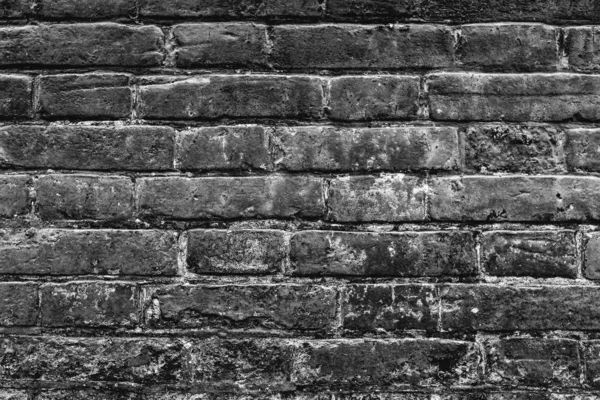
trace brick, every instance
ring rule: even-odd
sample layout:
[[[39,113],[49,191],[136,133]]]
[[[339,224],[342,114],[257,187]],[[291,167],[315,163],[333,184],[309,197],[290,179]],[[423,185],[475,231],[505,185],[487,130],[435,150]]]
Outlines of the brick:
[[[26,391],[24,390],[19,390],[3,389],[1,390],[0,391],[0,399],[3,400],[28,400],[30,399]]]
[[[551,71],[556,70],[559,62],[558,51],[558,44],[559,30],[553,27],[537,24],[501,23],[497,24],[471,25],[461,26],[457,55],[457,61],[467,67],[484,68],[504,70],[531,71]]]
[[[562,132],[554,126],[533,124],[521,125],[493,124],[472,125],[466,129],[465,138],[465,163],[468,170],[478,172],[562,172],[564,168],[564,157],[562,149],[564,140]]]
[[[29,117],[32,112],[32,78],[21,75],[0,75],[0,119],[4,119],[24,117]]]
[[[418,112],[419,84],[419,77],[413,76],[381,76],[357,77],[337,77],[331,80],[331,88],[330,117],[335,120],[364,121],[381,119],[386,120],[402,120],[415,118]]]
[[[284,235],[283,231],[271,230],[193,230],[188,232],[187,247],[187,266],[193,272],[201,274],[260,274],[281,272],[286,258]]]
[[[253,328],[265,330],[281,329],[314,332],[328,332],[335,322],[336,306],[336,292],[334,288],[319,286],[274,285],[245,285],[195,286],[168,286],[158,287],[146,294],[146,299],[153,298],[147,305],[146,314],[149,322],[152,326],[163,327],[233,329],[244,329]],[[161,310],[158,314],[154,311],[157,307]]]
[[[137,325],[139,321],[139,289],[135,284],[121,283],[112,283],[88,282],[86,283],[71,283],[60,285],[46,285],[41,288],[41,325],[52,327],[72,327],[77,326],[100,327],[131,327]]]
[[[600,119],[600,76],[569,74],[490,74],[468,73],[444,73],[430,76],[428,80],[431,118],[435,120],[447,120],[464,121],[468,120],[485,121],[505,120],[518,122],[523,121],[551,121],[556,122],[574,120],[595,121]]]
[[[0,166],[26,168],[45,168],[91,170],[109,170],[120,169],[141,171],[148,170],[173,170],[175,131],[167,127],[137,126],[108,127],[73,125],[44,126],[36,125],[11,125],[0,127]]]
[[[184,131],[179,135],[177,160],[179,168],[185,170],[198,170],[202,171],[213,170],[243,170],[254,169],[265,170],[270,168],[271,160],[269,145],[269,136],[266,129],[259,126],[248,125],[244,126],[231,126],[205,127]]]
[[[31,209],[31,200],[28,186],[31,184],[31,177],[24,175],[5,175],[0,177],[0,217],[7,218],[28,214]]]
[[[304,231],[292,235],[290,255],[293,275],[329,275],[413,277],[424,276],[468,276],[477,272],[477,260],[475,252],[475,242],[472,232],[417,232],[383,233],[318,231]]]
[[[586,278],[591,279],[600,279],[600,237],[598,233],[594,232],[584,234],[583,239],[583,273]]]
[[[438,170],[458,170],[460,160],[457,129],[450,127],[404,127],[382,128],[341,128],[321,126],[277,128],[273,139],[275,166],[283,170],[298,171],[314,170],[331,171],[401,171],[431,169]]]
[[[599,356],[600,352],[600,341],[596,340],[591,340],[582,342],[582,357],[585,368],[585,373],[584,382],[596,390],[600,386],[600,360]],[[594,400],[592,397],[590,400]]]
[[[270,34],[273,49],[271,54],[274,65],[279,68],[290,69],[316,68],[323,69],[364,69],[368,68],[379,69],[408,68],[440,68],[452,66],[454,41],[452,31],[447,27],[431,25],[385,26],[370,25],[329,24],[312,26],[298,25],[274,26]]]
[[[600,130],[594,129],[577,128],[566,130],[565,153],[567,166],[569,171],[577,171],[596,172],[600,171],[600,155],[597,153],[600,148]]]
[[[116,220],[128,219],[133,213],[133,184],[130,178],[113,176],[71,175],[47,175],[39,178],[35,184],[37,199],[37,209],[42,219],[83,219]]]
[[[430,209],[431,216],[434,220],[477,221],[577,221],[595,220],[600,217],[600,210],[595,206],[599,200],[600,180],[592,177],[552,176],[519,176],[482,176],[442,177],[432,179],[431,184]]]
[[[112,0],[100,2],[92,0],[82,0],[75,2],[68,0],[42,0],[40,13],[42,17],[49,19],[84,19],[88,20],[93,19],[128,18],[134,17],[136,12],[135,0]]]
[[[52,119],[57,118],[92,119],[109,119],[128,118],[131,114],[131,91],[129,87],[129,76],[121,74],[91,74],[81,75],[65,74],[66,75],[43,76],[40,81],[40,111],[43,117]]]
[[[140,15],[152,17],[273,17],[319,17],[322,13],[322,3],[317,0],[305,1],[301,0],[210,0],[200,4],[194,0],[177,0],[166,2],[162,0],[140,0]]]
[[[322,81],[317,78],[302,76],[239,75],[235,76],[219,75],[208,75],[167,82],[145,82],[140,88],[140,103],[138,112],[142,118],[153,119],[208,119],[245,117],[250,118],[321,118],[323,110],[323,94]]]
[[[551,339],[508,338],[510,339],[493,339],[484,341],[484,345],[486,357],[486,379],[488,383],[496,385],[515,386],[521,385],[526,386],[543,387],[556,386],[561,388],[574,387],[579,387],[579,365],[578,342],[573,340]]]
[[[178,25],[173,28],[173,35],[176,45],[174,53],[176,65],[180,67],[191,67],[195,66],[208,67],[268,67],[268,53],[266,31],[266,25],[243,23],[205,23],[203,24],[188,24]]]
[[[272,217],[291,218],[321,218],[325,213],[321,179],[307,176],[297,177],[269,176],[261,177],[185,178],[181,177],[155,178],[142,178],[137,180],[140,211],[141,215],[185,219],[197,219],[220,218],[226,219],[241,218],[268,218]]]
[[[0,65],[75,66],[159,66],[162,62],[163,35],[160,29],[154,26],[131,26],[112,23],[89,23],[83,24],[30,25],[21,27],[8,27],[0,28],[0,42],[4,43],[0,51]],[[84,2],[77,2],[78,7],[85,7]],[[63,44],[69,42],[69,47]],[[108,2],[102,4],[109,6]]]
[[[173,233],[165,231],[141,230],[103,230],[29,229],[6,232],[0,239],[0,274],[59,275],[83,275],[90,274],[113,275],[177,275],[177,239]]]
[[[30,14],[31,10],[31,5],[30,0],[0,0],[0,18],[22,18]]]
[[[0,377],[4,379],[47,382],[57,381],[79,383],[90,382],[130,382],[148,384],[178,382],[183,374],[184,366],[182,341],[164,338],[138,339],[95,337],[82,338],[49,336],[41,337],[12,335],[2,343],[2,364],[0,368]]]
[[[536,231],[522,232],[496,231],[494,232],[484,232],[482,239],[482,264],[484,269],[488,274],[498,276],[520,276],[577,278],[577,248],[574,231]]]
[[[3,299],[0,307],[0,326],[8,327],[15,326],[31,326],[36,324],[38,313],[38,285],[31,283],[0,283],[0,297]]]
[[[597,330],[600,326],[600,313],[595,305],[600,298],[600,291],[594,286],[549,286],[527,287],[481,285],[452,285],[441,288],[440,294],[442,299],[441,321],[442,329],[449,331],[513,331],[517,330],[528,331],[553,330]]]
[[[413,0],[328,0],[326,10],[327,16],[334,19],[341,20],[359,18],[362,20],[376,20],[380,19],[385,20],[395,21],[412,17],[414,15],[413,6]]]
[[[375,332],[380,333],[395,332],[413,329],[432,331],[437,329],[438,318],[437,297],[433,286],[426,285],[350,285],[346,287],[342,302],[342,327],[348,331],[355,333]]]
[[[371,176],[354,176],[337,178],[330,181],[328,207],[330,211],[329,218],[335,221],[344,222],[358,221],[356,222],[378,221],[385,222],[416,221],[425,219],[425,182],[423,178],[398,174],[393,175]]]
[[[597,72],[600,68],[600,47],[596,42],[596,38],[598,34],[598,27],[571,27],[565,29],[565,41],[564,46],[569,68],[572,70],[580,72]]]
[[[456,341],[412,339],[404,340],[391,339],[387,340],[357,340],[345,341],[335,340],[323,342],[307,342],[297,350],[291,381],[303,385],[334,385],[338,387],[355,387],[365,385],[373,385],[382,386],[407,384],[417,386],[423,386],[461,384],[474,384],[478,379],[476,368],[477,352],[473,343]]]

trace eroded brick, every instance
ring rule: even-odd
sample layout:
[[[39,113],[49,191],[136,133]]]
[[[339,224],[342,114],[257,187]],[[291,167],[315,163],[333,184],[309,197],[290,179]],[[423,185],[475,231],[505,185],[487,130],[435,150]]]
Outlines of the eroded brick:
[[[5,327],[18,326],[30,326],[35,325],[38,317],[38,285],[33,283],[2,283],[0,286],[0,296],[2,300],[0,307],[0,325]]]
[[[52,19],[80,19],[92,19],[127,18],[134,17],[136,12],[136,7],[135,0],[111,0],[99,2],[94,0],[80,0],[75,2],[68,0],[41,0],[40,9],[39,14],[45,18]]]
[[[246,0],[210,0],[200,3],[195,0],[175,0],[166,2],[162,0],[140,0],[140,12],[141,16],[160,17],[280,17],[316,17],[322,15],[323,5],[317,0]]]
[[[31,177],[24,175],[5,175],[0,178],[0,217],[8,218],[28,214],[31,210],[31,200],[28,186],[31,184]]]
[[[32,78],[21,75],[0,75],[0,118],[5,119],[24,117],[29,117],[32,112]]]
[[[600,68],[600,47],[596,40],[598,33],[598,27],[593,26],[591,27],[571,27],[565,29],[565,50],[567,57],[569,68],[575,71],[582,72],[597,72]]]
[[[595,172],[600,171],[600,130],[596,129],[577,128],[575,129],[570,129],[566,131],[566,137],[565,150],[567,166],[570,171],[584,171]]]

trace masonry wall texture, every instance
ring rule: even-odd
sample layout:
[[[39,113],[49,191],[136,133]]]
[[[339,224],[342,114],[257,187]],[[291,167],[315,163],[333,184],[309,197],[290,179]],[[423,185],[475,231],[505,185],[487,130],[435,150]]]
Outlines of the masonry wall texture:
[[[600,400],[600,0],[0,0],[0,400]]]

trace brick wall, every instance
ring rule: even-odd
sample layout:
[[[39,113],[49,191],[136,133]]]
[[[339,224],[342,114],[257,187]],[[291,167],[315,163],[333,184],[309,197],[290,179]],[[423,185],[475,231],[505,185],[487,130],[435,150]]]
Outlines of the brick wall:
[[[5,400],[260,400],[600,400],[600,145],[600,0],[0,0],[0,399]]]

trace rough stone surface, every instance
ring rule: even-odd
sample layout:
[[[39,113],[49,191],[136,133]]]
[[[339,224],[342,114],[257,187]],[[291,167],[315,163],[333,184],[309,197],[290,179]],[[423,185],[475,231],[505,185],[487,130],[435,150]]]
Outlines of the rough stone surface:
[[[0,119],[6,119],[17,118],[30,116],[32,109],[32,79],[26,76],[8,75],[0,75]]]
[[[201,3],[194,0],[175,0],[171,1],[155,0],[139,0],[141,16],[160,17],[237,17],[285,17],[289,16],[308,17],[319,17],[323,11],[322,3],[316,0],[305,1],[301,0],[268,0],[264,1],[254,0],[211,0]]]
[[[6,175],[1,177],[0,178],[0,217],[7,218],[28,214],[31,210],[31,199],[29,187],[31,184],[31,177],[24,175]]]
[[[30,326],[35,325],[38,318],[38,285],[31,283],[2,283],[0,286],[0,294],[2,301],[0,308],[0,326],[4,327],[19,326]]]

